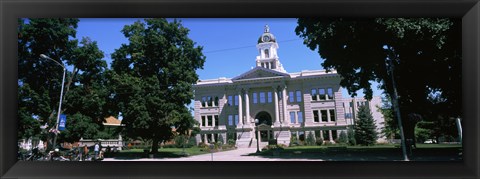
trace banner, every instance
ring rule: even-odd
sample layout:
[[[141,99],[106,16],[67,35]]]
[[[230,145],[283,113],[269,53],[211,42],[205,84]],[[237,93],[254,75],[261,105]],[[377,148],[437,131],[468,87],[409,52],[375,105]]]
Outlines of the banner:
[[[62,114],[61,113],[59,123],[58,130],[61,131],[65,130],[66,122],[66,115]]]

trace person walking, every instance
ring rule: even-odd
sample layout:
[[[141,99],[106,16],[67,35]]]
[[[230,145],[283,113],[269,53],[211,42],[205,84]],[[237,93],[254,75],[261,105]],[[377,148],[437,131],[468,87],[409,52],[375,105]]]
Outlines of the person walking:
[[[97,159],[99,155],[99,153],[100,147],[98,143],[96,143],[94,147],[95,159]]]
[[[85,144],[83,148],[83,160],[84,162],[86,158],[87,158],[89,150],[88,149],[87,145]]]

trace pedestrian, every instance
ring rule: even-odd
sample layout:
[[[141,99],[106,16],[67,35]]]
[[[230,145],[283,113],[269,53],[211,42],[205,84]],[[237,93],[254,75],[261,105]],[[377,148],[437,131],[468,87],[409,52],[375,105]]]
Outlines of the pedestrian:
[[[100,147],[98,143],[96,143],[94,147],[95,159],[97,159],[99,154]]]
[[[85,162],[86,157],[87,158],[89,150],[88,149],[87,145],[85,143],[83,150],[83,159]]]

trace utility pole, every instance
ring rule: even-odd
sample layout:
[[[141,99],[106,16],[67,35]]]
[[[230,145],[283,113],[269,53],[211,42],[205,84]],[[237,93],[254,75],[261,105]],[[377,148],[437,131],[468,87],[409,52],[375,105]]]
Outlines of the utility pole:
[[[394,67],[392,61],[394,59],[387,58],[388,66],[387,71],[391,77],[392,86],[393,88],[392,103],[394,108],[398,123],[401,139],[401,146],[403,154],[404,161],[409,161],[409,159],[407,155],[406,146],[406,142],[404,134],[402,122],[401,118],[400,109],[398,102],[398,96],[396,88],[395,80],[394,79],[394,75],[393,70],[394,72]]]

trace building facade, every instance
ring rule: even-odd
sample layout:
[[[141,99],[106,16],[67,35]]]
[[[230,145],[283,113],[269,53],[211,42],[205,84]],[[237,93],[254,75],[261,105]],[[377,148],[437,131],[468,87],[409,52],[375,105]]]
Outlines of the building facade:
[[[238,147],[255,147],[258,135],[262,145],[266,145],[268,141],[275,140],[279,144],[289,145],[292,137],[297,139],[302,140],[311,132],[325,140],[333,142],[342,131],[346,131],[347,127],[354,123],[346,119],[346,111],[354,111],[355,106],[350,107],[350,103],[355,100],[343,98],[340,85],[341,77],[334,71],[328,72],[323,70],[311,71],[305,71],[294,73],[287,73],[280,62],[277,52],[279,46],[274,36],[266,25],[264,32],[258,40],[257,48],[259,53],[255,60],[256,67],[233,78],[221,78],[209,80],[199,80],[194,86],[195,91],[194,108],[194,117],[200,124],[201,132],[197,136],[197,141],[205,143],[234,140]]]

